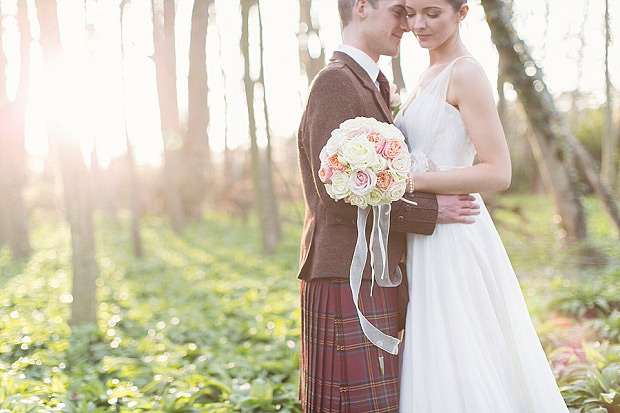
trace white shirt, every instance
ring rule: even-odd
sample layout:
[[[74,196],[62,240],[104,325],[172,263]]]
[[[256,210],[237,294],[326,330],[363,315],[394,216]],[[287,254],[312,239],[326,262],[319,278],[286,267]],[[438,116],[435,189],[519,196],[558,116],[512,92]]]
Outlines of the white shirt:
[[[374,83],[379,91],[379,85],[377,81],[377,77],[380,71],[380,70],[376,62],[369,56],[364,52],[352,46],[344,44],[340,44],[337,50],[348,55],[366,71],[370,78]]]

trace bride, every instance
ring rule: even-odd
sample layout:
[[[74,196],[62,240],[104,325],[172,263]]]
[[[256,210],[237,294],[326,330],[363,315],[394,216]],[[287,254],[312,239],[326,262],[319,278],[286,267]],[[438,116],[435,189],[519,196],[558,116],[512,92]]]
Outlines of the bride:
[[[474,224],[439,224],[432,236],[409,234],[407,240],[407,269],[410,300],[408,305],[403,350],[400,396],[400,411],[445,413],[472,412],[532,412],[551,413],[568,411],[556,384],[547,360],[532,324],[517,280],[499,236],[480,196],[474,194],[481,207],[481,213]],[[459,24],[469,10],[465,0],[406,0],[409,26],[423,48],[428,49],[431,64],[421,78],[418,88],[394,122],[407,137],[410,150],[425,153],[435,166],[434,171],[411,174],[411,190],[441,194],[460,194],[503,190],[509,187],[511,176],[510,157],[495,105],[490,84],[478,62],[470,56],[459,35]],[[477,153],[479,162],[473,165]]]

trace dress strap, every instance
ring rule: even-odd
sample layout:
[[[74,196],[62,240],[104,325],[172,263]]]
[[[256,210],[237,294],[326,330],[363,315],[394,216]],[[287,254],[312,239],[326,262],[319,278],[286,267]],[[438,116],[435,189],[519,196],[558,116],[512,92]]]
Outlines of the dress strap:
[[[437,96],[445,97],[447,93],[448,86],[451,78],[452,69],[457,62],[464,59],[470,59],[477,62],[472,56],[468,55],[464,55],[456,58],[450,62],[438,77],[441,77],[436,85],[435,84]]]
[[[404,115],[413,100],[423,93],[432,93],[438,96],[443,96],[445,97],[452,69],[455,63],[463,59],[468,58],[476,62],[478,61],[471,55],[464,55],[456,58],[449,62],[433,80],[427,85],[423,91],[419,91],[419,84],[414,92],[410,94],[408,98],[401,108],[394,121],[400,120]],[[424,73],[419,77],[422,78]]]

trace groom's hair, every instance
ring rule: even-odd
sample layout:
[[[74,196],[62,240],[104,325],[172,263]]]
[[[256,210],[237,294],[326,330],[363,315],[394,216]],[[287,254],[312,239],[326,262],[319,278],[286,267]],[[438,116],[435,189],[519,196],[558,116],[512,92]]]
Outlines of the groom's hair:
[[[340,16],[341,22],[343,28],[347,26],[350,22],[352,18],[352,11],[354,4],[356,0],[338,0],[338,8]],[[380,0],[365,0],[374,8],[376,8],[377,4]]]

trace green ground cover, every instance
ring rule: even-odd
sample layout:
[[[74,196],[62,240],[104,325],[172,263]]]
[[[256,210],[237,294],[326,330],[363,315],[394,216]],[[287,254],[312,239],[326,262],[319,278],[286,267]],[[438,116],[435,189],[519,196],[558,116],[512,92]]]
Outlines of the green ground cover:
[[[127,220],[97,219],[97,259],[100,270],[98,285],[98,326],[70,329],[67,324],[70,302],[70,260],[68,228],[62,221],[48,217],[35,220],[32,230],[33,256],[27,261],[11,260],[7,248],[0,250],[0,412],[30,412],[163,411],[168,412],[299,411],[297,399],[299,318],[296,272],[300,226],[291,212],[284,228],[285,236],[275,257],[260,254],[256,226],[222,214],[210,213],[204,221],[187,227],[180,236],[173,233],[161,218],[145,218],[142,229],[146,257],[137,261],[131,254]],[[575,249],[561,248],[548,199],[508,195],[497,200],[504,207],[494,212],[507,249],[516,268],[536,326],[568,403],[577,411],[620,413],[620,247],[597,202],[587,200],[593,246],[609,258],[607,266],[575,266]]]

